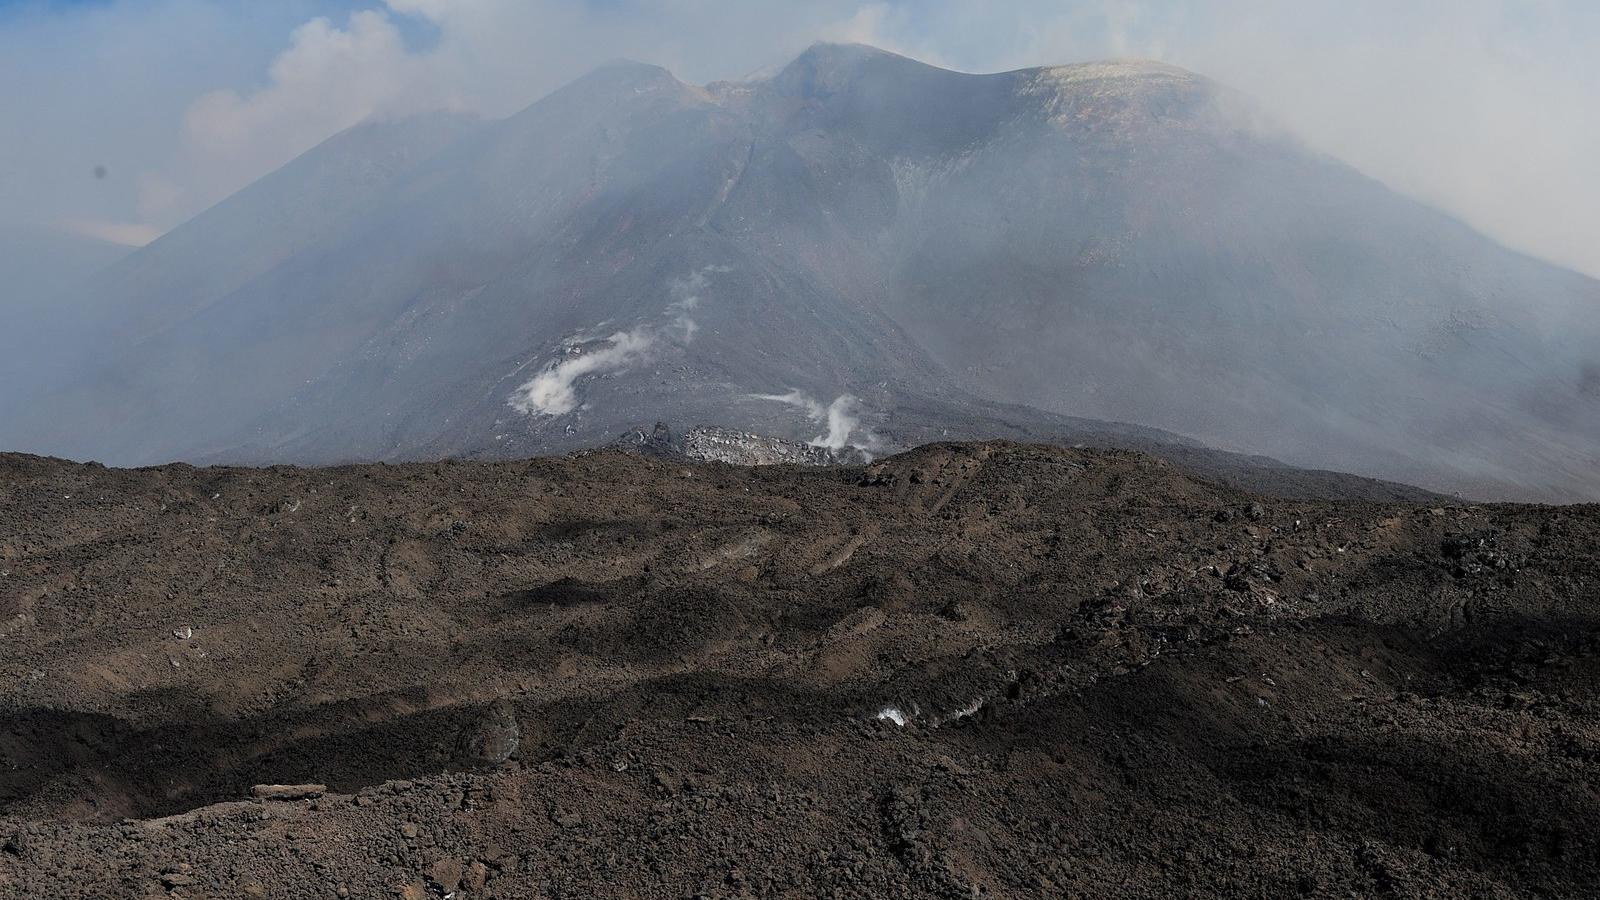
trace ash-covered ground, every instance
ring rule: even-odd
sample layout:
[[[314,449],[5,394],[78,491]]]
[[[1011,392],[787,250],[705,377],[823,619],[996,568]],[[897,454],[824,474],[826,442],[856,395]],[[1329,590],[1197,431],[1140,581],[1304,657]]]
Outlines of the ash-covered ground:
[[[1512,896],[1585,894],[1600,876],[1600,508],[1272,499],[1214,485],[1140,454],[988,443],[932,445],[866,466],[749,468],[606,452],[515,462],[250,469],[113,469],[24,456],[0,456],[0,895],[48,897],[561,897]],[[254,790],[269,784],[322,784],[323,792]]]

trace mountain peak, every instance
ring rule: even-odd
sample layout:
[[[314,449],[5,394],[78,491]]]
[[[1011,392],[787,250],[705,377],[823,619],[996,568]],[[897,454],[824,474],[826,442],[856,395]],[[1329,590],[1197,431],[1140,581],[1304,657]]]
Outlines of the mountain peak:
[[[771,79],[771,83],[780,93],[807,96],[825,96],[843,90],[870,72],[876,75],[891,73],[914,75],[945,72],[936,67],[865,44],[820,42],[812,45]]]
[[[813,43],[797,57],[796,62],[807,60],[858,60],[881,58],[909,59],[871,45],[857,42],[840,42],[818,41]]]
[[[605,72],[629,73],[644,77],[655,76],[668,71],[659,65],[639,61],[624,57],[613,57],[598,64],[591,70],[591,74]]]
[[[573,109],[594,110],[612,108],[616,99],[656,101],[669,97],[683,100],[696,95],[700,90],[686,84],[664,67],[623,58],[614,58],[598,65],[585,74],[537,101],[506,121],[517,121],[538,111],[571,105]]]
[[[579,89],[584,91],[595,90],[606,91],[626,87],[642,88],[649,86],[682,84],[671,72],[658,65],[640,62],[624,58],[615,58],[600,64],[583,76],[570,83],[564,90]]]

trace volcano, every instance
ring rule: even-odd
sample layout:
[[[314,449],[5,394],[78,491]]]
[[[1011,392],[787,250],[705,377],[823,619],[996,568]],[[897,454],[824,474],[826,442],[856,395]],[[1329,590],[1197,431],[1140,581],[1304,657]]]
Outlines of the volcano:
[[[528,456],[597,445],[644,423],[706,424],[880,454],[935,438],[1026,437],[1185,448],[1199,444],[1491,498],[1600,499],[1600,282],[1521,255],[1297,142],[1236,92],[1189,71],[1143,61],[1113,61],[977,75],[948,71],[865,46],[821,44],[768,78],[693,86],[652,65],[606,65],[501,121],[440,114],[363,124],[333,138],[61,297],[0,417],[0,445],[120,464],[169,461],[298,462]]]

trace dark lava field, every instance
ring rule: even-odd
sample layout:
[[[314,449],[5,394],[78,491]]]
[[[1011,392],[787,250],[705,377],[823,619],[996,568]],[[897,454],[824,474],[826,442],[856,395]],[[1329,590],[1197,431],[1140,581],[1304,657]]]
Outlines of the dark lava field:
[[[987,443],[932,445],[863,466],[751,468],[600,452],[524,461],[256,469],[173,466],[128,471],[20,455],[0,456],[0,895],[22,897],[455,898],[1571,896],[1592,893],[1600,872],[1600,508],[1269,498],[1218,485],[1136,453]]]

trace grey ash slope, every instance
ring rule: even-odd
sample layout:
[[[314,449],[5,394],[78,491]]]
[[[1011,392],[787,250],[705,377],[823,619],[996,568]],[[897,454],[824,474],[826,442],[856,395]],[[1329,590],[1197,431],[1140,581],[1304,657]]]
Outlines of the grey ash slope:
[[[162,313],[136,329],[83,342],[100,361],[74,389],[34,404],[36,420],[0,422],[0,438],[10,447],[126,463],[175,458],[310,462],[552,452],[603,443],[640,422],[707,423],[806,440],[830,431],[824,407],[842,394],[860,398],[846,441],[890,447],[938,437],[1052,437],[1202,451],[1170,434],[1097,421],[1138,421],[1311,466],[1343,469],[1483,495],[1569,499],[1600,496],[1594,461],[1600,436],[1600,288],[1593,281],[1516,255],[1263,127],[1244,100],[1191,73],[1147,63],[1103,63],[978,76],[949,72],[869,48],[819,44],[769,80],[697,88],[652,65],[607,65],[502,122],[404,121],[345,134],[111,270],[85,302]],[[370,176],[333,191],[345,199],[320,210],[332,158]],[[263,218],[263,197],[305,214]]]

